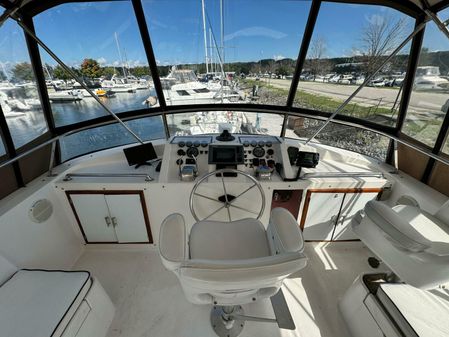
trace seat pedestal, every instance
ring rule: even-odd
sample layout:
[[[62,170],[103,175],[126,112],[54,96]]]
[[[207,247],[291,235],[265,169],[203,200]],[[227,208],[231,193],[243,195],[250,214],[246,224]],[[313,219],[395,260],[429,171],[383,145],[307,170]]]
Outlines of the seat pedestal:
[[[234,315],[244,315],[244,309],[239,305],[236,306],[214,306],[211,311],[211,323],[212,327],[216,334],[220,337],[236,337],[240,334],[243,329],[245,321],[234,317]]]

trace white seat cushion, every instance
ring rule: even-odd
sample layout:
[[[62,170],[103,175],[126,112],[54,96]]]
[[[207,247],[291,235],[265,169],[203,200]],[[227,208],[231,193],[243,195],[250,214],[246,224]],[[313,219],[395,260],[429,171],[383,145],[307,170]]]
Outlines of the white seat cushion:
[[[416,207],[403,205],[394,206],[393,210],[398,213],[398,215],[410,225],[411,229],[419,233],[424,239],[428,240],[429,247],[425,249],[426,252],[441,256],[449,255],[449,226],[439,219],[425,211]]]
[[[415,288],[406,284],[389,284],[385,283],[380,285],[381,291],[378,291],[378,297],[393,317],[395,316],[394,312],[399,312],[406,321],[412,328],[419,337],[445,337],[449,336],[449,301],[443,298],[447,297],[447,294],[443,294],[442,297],[435,295],[428,291]],[[393,306],[389,303],[388,299],[392,302]],[[408,337],[412,334],[406,334]]]
[[[73,272],[30,270],[20,270],[0,288],[0,335],[10,337],[48,337],[53,335],[66,314],[72,306],[80,303],[90,287],[90,274],[86,272]]]
[[[244,219],[231,222],[203,221],[194,224],[190,234],[190,255],[191,259],[224,260],[242,260],[270,256],[270,252],[265,229],[263,225],[257,219]]]

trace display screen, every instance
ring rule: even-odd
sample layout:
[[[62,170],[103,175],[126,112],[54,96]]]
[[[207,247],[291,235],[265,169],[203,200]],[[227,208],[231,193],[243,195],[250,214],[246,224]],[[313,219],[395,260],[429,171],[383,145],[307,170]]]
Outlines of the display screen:
[[[296,163],[296,166],[298,166],[306,168],[314,168],[318,165],[319,159],[319,154],[317,153],[309,152],[299,151]]]
[[[243,146],[237,145],[238,146],[232,145],[211,145],[209,148],[209,164],[228,164],[230,165],[243,164]]]
[[[143,144],[127,148],[123,150],[129,165],[137,165],[142,164],[150,160],[157,158],[157,155],[151,142],[146,144]]]

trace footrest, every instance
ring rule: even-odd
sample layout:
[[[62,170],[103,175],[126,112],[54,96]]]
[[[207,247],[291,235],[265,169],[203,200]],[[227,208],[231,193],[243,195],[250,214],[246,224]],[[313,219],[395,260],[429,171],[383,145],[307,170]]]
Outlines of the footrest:
[[[274,312],[279,328],[283,329],[294,330],[296,329],[296,327],[285,299],[285,298],[281,288],[276,294],[270,298]]]

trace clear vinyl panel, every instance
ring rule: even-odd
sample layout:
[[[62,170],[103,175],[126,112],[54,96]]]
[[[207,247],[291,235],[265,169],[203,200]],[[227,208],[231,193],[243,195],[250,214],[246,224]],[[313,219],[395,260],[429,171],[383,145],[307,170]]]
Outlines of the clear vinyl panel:
[[[313,142],[332,146],[355,152],[377,159],[381,161],[385,161],[389,145],[389,139],[376,133],[358,128],[330,122],[323,130],[313,141]],[[316,130],[323,125],[324,121],[308,118],[290,116],[287,122],[286,132],[285,136],[291,138],[306,140],[315,133]]]
[[[85,154],[109,148],[137,142],[136,139],[121,125],[116,123],[80,131],[65,137],[60,142],[61,154],[61,158],[63,162],[75,157]],[[155,116],[136,119],[125,122],[126,125],[144,141],[165,138],[163,123],[161,116]]]
[[[1,109],[5,117],[16,148],[19,148],[40,136],[48,131],[47,124],[43,112],[37,89],[36,81],[28,52],[23,30],[13,20],[7,20],[0,29],[0,103]]]
[[[405,121],[402,132],[427,145],[433,148],[445,116],[449,108],[449,40],[437,27],[433,22],[429,22],[426,27],[424,38],[414,82],[413,89],[410,100]],[[443,21],[449,19],[449,8],[437,14]]]
[[[4,146],[3,142],[0,137],[0,157],[4,156],[6,154],[6,150]]]
[[[230,103],[248,103],[286,106],[288,93],[311,4],[310,0],[303,1],[269,0],[249,0],[245,1],[233,0],[222,1],[216,0],[204,0],[204,13],[201,1],[161,1],[143,0],[143,5],[167,105]]]
[[[303,69],[300,75],[300,81],[293,106],[320,111],[333,112],[376,70],[390,53],[399,46],[402,42],[413,30],[415,22],[412,18],[396,10],[381,6],[323,2],[321,6]],[[352,100],[341,113],[342,114],[384,125],[396,126],[398,111],[402,95],[402,87],[408,65],[410,42],[387,64],[373,78]]]
[[[170,136],[179,135],[214,134],[219,133],[226,129],[233,134],[263,134],[276,136],[280,136],[284,117],[282,115],[267,113],[259,113],[236,111],[205,111],[203,112],[173,114],[167,115],[167,120]]]
[[[158,105],[155,95],[153,82],[131,1],[101,1],[63,4],[41,13],[34,18],[36,33],[63,62],[72,68],[87,86],[91,88],[106,106],[116,113],[142,109]],[[105,109],[46,53],[41,49],[42,60],[48,91],[56,126],[64,126],[107,115]]]

